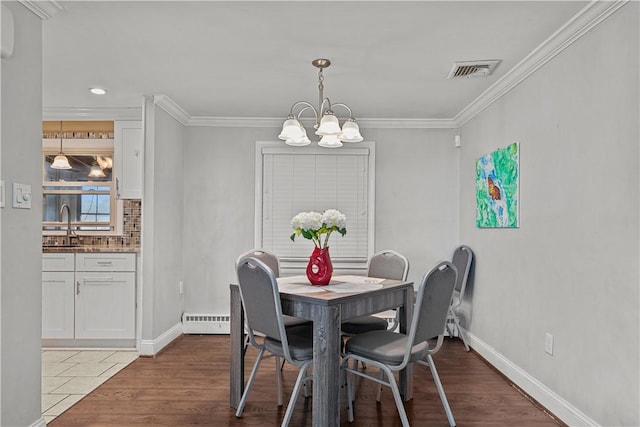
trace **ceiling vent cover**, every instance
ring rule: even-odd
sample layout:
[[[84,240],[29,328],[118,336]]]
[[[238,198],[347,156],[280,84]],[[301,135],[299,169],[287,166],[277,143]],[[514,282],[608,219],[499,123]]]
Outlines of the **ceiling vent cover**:
[[[492,74],[494,69],[501,60],[485,60],[483,61],[475,61],[455,62],[453,67],[448,76],[449,79],[476,77],[486,77]]]

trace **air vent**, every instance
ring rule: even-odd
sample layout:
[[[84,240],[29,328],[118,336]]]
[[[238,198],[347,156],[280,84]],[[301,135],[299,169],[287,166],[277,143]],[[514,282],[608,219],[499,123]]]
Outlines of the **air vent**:
[[[453,67],[448,76],[449,79],[476,77],[486,77],[492,74],[494,69],[501,60],[486,60],[484,61],[477,61],[455,62]]]

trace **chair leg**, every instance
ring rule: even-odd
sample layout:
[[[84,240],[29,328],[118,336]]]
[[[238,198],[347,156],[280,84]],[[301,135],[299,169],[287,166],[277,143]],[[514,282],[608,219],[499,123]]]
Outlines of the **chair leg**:
[[[282,406],[283,404],[282,393],[282,372],[280,368],[280,357],[276,356],[275,355],[276,375],[276,380],[277,394],[278,406]]]
[[[236,417],[241,417],[245,405],[254,380],[265,350],[264,348],[261,348],[256,359],[255,363],[245,388],[245,390],[242,396],[236,412]]]
[[[345,376],[347,387],[348,414],[348,419],[349,423],[354,421],[353,403],[353,383],[355,375],[349,376],[347,372],[343,371]],[[348,360],[342,363],[348,367]]]
[[[313,394],[310,392],[311,386],[309,380],[310,376],[308,375],[306,375],[305,380],[303,383],[303,393],[305,398],[307,398],[311,396]]]
[[[406,412],[404,409],[402,398],[399,391],[395,378],[392,371],[387,368],[383,368],[384,373],[386,373],[389,380],[389,384],[392,391],[397,408],[398,412],[400,416],[403,427],[410,427]]]
[[[376,397],[376,401],[379,402],[380,402],[381,399],[382,383],[378,383],[378,389]],[[384,380],[384,372],[381,368],[380,373],[380,381]]]
[[[428,361],[428,365],[430,369],[437,389],[444,408],[450,425],[451,427],[455,427],[455,421],[443,388],[432,357],[429,353],[427,356]]]
[[[452,316],[454,321],[455,327],[458,333],[458,335],[461,339],[462,340],[465,347],[466,351],[470,351],[470,349],[466,341],[464,334],[461,329],[459,319],[458,317],[452,309],[450,309],[450,313]]]
[[[308,367],[312,361],[308,361],[300,367],[300,370],[293,390],[291,395],[285,415],[281,427],[288,427],[297,399],[301,387],[303,383],[307,381],[308,377],[306,372]]]

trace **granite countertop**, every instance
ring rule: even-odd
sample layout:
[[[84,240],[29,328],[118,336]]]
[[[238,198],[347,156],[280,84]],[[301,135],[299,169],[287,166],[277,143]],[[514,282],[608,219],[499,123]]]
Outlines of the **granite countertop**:
[[[42,253],[62,253],[60,252],[69,253],[136,253],[140,252],[140,247],[121,247],[123,246],[116,247],[100,246],[76,245],[72,246],[60,245],[42,245]]]

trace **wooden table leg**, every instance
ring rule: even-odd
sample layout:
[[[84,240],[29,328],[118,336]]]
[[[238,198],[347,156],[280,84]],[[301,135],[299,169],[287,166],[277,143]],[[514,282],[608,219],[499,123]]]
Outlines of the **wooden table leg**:
[[[409,331],[412,317],[413,316],[414,294],[413,288],[409,288],[404,293],[404,305],[400,310],[400,332],[405,334]],[[399,390],[404,401],[412,400],[413,382],[413,364],[409,363],[406,368],[399,373]]]
[[[244,391],[244,314],[238,285],[230,285],[230,330],[231,348],[230,371],[230,406],[237,409]]]
[[[338,427],[340,423],[340,401],[339,397],[340,391],[340,310],[334,306],[315,306],[314,311],[314,334],[313,393],[312,426],[317,427]]]

